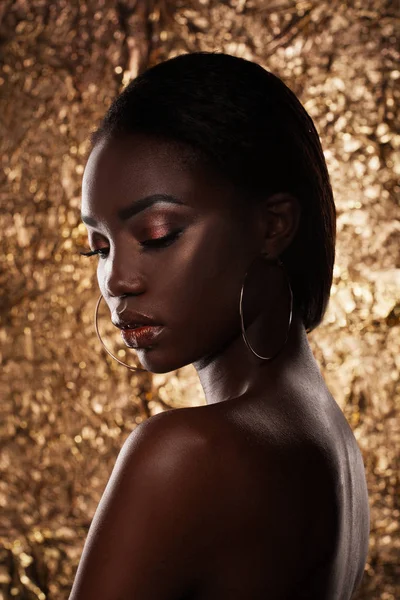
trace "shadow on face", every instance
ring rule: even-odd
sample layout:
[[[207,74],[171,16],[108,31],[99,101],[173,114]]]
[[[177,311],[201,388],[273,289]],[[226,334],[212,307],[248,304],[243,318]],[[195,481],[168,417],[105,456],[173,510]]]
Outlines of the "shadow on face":
[[[240,203],[231,184],[188,154],[185,145],[138,134],[126,138],[101,141],[90,154],[83,177],[82,192],[82,217],[88,228],[89,243],[92,250],[103,250],[98,258],[97,275],[100,290],[112,314],[127,303],[127,311],[143,313],[165,328],[153,345],[136,349],[143,367],[154,373],[163,373],[177,369],[221,349],[228,340],[241,333],[238,309],[242,281],[254,251],[254,239],[245,205]],[[146,203],[141,200],[156,195]]]

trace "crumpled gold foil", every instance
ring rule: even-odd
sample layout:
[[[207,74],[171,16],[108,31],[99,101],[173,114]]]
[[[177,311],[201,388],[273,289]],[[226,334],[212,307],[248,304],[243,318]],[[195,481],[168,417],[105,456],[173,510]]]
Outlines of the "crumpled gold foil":
[[[335,195],[338,214],[337,254],[330,305],[323,324],[308,337],[326,382],[349,421],[364,455],[370,496],[371,520],[370,551],[362,584],[354,599],[393,600],[400,597],[399,478],[400,259],[399,212],[400,136],[395,118],[399,100],[398,6],[382,1],[361,2],[229,0],[123,2],[89,0],[85,2],[4,1],[0,6],[1,47],[0,92],[2,183],[0,187],[2,246],[0,317],[1,404],[0,507],[0,599],[67,599],[90,523],[122,444],[138,423],[161,410],[206,402],[192,365],[167,375],[134,374],[112,360],[102,349],[94,331],[93,314],[98,294],[94,264],[77,253],[87,246],[86,229],[80,221],[81,179],[89,148],[88,137],[116,95],[143,69],[184,51],[219,50],[257,61],[283,79],[298,96],[314,120],[321,137]],[[102,306],[99,323],[104,341],[122,359],[135,364]]]

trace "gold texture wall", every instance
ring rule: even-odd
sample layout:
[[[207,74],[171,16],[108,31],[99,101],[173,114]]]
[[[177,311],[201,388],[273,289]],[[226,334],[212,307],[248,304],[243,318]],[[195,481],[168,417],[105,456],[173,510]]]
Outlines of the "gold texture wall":
[[[88,528],[121,446],[135,425],[154,413],[173,407],[204,404],[204,397],[193,366],[166,375],[134,374],[112,360],[101,347],[94,330],[93,314],[98,294],[95,263],[77,254],[87,246],[85,228],[80,222],[81,181],[89,147],[88,137],[122,87],[146,67],[179,53],[202,50],[220,50],[256,61],[282,78],[293,89],[311,115],[320,134],[334,190],[338,214],[337,252],[331,299],[324,323],[308,337],[329,388],[347,417],[363,453],[369,488],[371,512],[370,549],[363,582],[355,598],[393,600],[400,597],[399,480],[400,257],[399,252],[399,120],[399,2],[371,1],[264,1],[260,0],[134,1],[90,0],[86,1],[4,0],[0,5],[1,246],[0,297],[1,432],[0,481],[0,599],[67,599]],[[124,360],[135,363],[102,306],[100,328],[107,345]]]

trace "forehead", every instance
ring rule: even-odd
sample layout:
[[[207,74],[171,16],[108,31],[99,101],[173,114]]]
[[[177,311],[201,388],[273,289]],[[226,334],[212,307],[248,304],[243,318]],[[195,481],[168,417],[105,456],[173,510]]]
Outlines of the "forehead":
[[[136,197],[138,198],[157,193],[165,193],[173,195],[195,208],[232,208],[234,189],[229,182],[206,166],[202,161],[197,159],[190,147],[182,143],[139,134],[120,139],[110,139],[99,142],[91,152],[85,168],[82,184],[82,212],[89,213],[101,212],[116,207],[120,208]]]

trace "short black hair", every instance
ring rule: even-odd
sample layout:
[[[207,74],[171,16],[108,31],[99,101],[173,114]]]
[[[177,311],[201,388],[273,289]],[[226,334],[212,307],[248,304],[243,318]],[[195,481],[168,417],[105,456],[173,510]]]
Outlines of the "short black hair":
[[[98,128],[90,137],[92,148],[103,138],[121,138],[134,133],[143,133],[186,144],[193,156],[207,163],[234,184],[248,199],[266,197],[278,192],[287,192],[297,197],[301,206],[300,224],[293,240],[280,257],[284,264],[292,286],[294,301],[299,310],[306,330],[310,332],[321,323],[329,302],[335,256],[336,224],[336,211],[330,179],[318,133],[311,118],[297,97],[281,79],[252,61],[219,52],[194,52],[180,55],[152,66],[129,83],[111,105]]]

